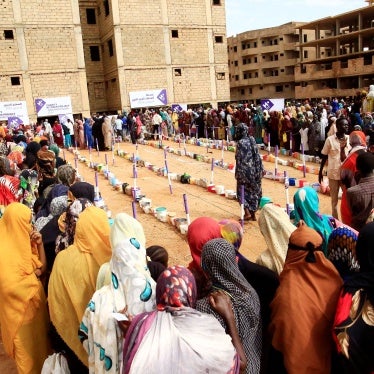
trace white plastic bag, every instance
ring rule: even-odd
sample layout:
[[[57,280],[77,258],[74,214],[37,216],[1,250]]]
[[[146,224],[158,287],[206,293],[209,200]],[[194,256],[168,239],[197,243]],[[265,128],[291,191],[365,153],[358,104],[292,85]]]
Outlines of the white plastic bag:
[[[42,368],[41,374],[70,374],[70,371],[67,362],[66,358],[60,353],[55,353],[51,355],[45,360],[45,361]]]

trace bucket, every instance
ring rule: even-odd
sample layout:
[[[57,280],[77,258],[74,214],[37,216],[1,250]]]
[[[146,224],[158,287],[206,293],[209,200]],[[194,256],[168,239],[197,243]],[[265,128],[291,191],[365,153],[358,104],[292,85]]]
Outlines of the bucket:
[[[260,209],[264,207],[267,204],[272,202],[272,200],[268,197],[263,196],[263,198],[262,196],[260,202],[259,207]]]
[[[296,184],[296,178],[289,178],[289,185],[291,186],[295,186]]]
[[[225,193],[224,186],[222,185],[217,185],[216,184],[215,189],[216,194],[223,195]]]
[[[166,207],[158,207],[155,209],[156,217],[156,218],[163,222],[167,222],[167,211]]]
[[[139,187],[133,188],[135,187],[131,187],[131,191],[132,195],[136,201],[139,201],[141,193],[140,189]]]

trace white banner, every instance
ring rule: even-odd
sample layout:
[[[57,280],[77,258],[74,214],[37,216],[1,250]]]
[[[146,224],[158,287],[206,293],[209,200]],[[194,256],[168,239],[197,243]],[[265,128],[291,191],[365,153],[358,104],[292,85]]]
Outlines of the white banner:
[[[167,94],[166,89],[160,89],[156,90],[142,91],[137,91],[129,92],[130,104],[131,108],[153,107],[154,106],[163,106],[167,105]]]
[[[261,104],[262,110],[275,111],[281,111],[284,109],[285,105],[285,99],[283,98],[281,99],[261,99]]]
[[[8,121],[8,118],[18,118],[21,122],[25,124],[29,124],[29,120],[27,108],[26,101],[16,101],[14,102],[0,102],[0,120],[3,121]]]
[[[73,112],[72,110],[71,99],[69,95],[65,97],[45,98],[39,98],[35,99],[35,106],[37,114],[37,117],[41,117],[56,116],[60,114],[69,114]]]

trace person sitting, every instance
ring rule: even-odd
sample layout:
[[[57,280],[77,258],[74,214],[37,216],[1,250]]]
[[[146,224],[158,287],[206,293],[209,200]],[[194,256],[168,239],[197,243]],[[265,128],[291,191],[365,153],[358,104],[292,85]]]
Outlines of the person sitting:
[[[123,359],[124,373],[174,373],[178,374],[187,372],[196,373],[239,373],[240,365],[243,369],[247,365],[236,327],[230,301],[226,294],[217,292],[210,296],[212,307],[220,313],[227,322],[228,329],[233,341],[214,317],[194,310],[196,303],[196,286],[193,274],[187,269],[178,265],[167,268],[160,276],[156,288],[156,294],[157,310],[139,315],[132,320],[126,335]]]
[[[374,240],[374,221],[363,227],[358,236],[356,248],[357,259],[360,266],[359,272],[353,274],[345,280],[341,294],[336,309],[334,325],[334,334],[337,352],[336,365],[334,372],[338,373],[363,374],[370,374],[374,372],[374,312],[374,248],[373,244]]]
[[[275,373],[301,374],[314,372],[330,374],[333,341],[331,333],[336,305],[342,283],[338,272],[333,265],[324,255],[322,251],[323,240],[317,231],[307,226],[304,221],[300,220],[297,228],[290,236],[288,250],[284,268],[280,276],[280,283],[271,306],[271,320],[269,329],[274,350],[270,359],[270,372]]]

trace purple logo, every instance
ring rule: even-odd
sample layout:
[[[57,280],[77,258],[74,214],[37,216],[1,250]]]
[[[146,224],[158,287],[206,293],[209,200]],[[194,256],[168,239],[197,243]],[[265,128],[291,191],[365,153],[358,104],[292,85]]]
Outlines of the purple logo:
[[[39,113],[46,103],[43,99],[35,99],[35,102],[36,112]]]
[[[68,117],[66,116],[68,115],[63,114],[59,115],[61,114],[58,115],[59,119],[59,121],[61,124],[65,124],[63,123],[67,122]]]
[[[8,123],[7,127],[10,129],[14,130],[18,129],[21,124],[23,124],[23,121],[18,117],[14,117],[8,117]]]
[[[183,109],[179,104],[172,104],[172,111],[176,111],[180,112],[184,110]]]
[[[157,99],[160,100],[165,106],[167,103],[167,96],[166,89],[164,89],[158,94]]]
[[[261,104],[262,110],[266,110],[268,111],[274,106],[274,102],[273,104],[269,99],[263,99],[262,101],[261,99]]]

